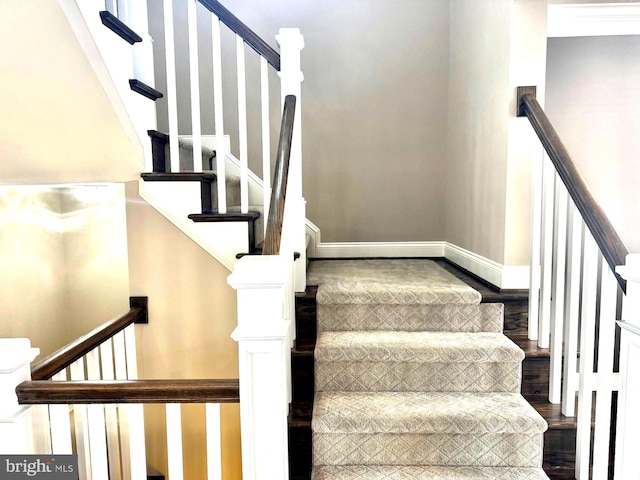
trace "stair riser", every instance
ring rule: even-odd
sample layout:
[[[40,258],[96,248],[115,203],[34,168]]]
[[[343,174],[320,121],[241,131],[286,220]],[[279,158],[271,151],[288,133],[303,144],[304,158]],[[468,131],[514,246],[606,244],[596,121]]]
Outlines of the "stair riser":
[[[302,352],[292,351],[292,375],[295,380],[292,385],[293,402],[313,401],[314,395],[314,365],[313,352],[303,351]]]
[[[487,434],[483,435],[437,434],[388,434],[384,433],[366,434],[332,433],[313,433],[313,465],[421,465],[466,466],[523,467],[539,468],[542,464],[542,434]]]
[[[418,304],[406,305],[371,304],[338,304],[322,305],[318,304],[317,310],[319,331],[377,331],[381,330],[392,331],[437,331],[460,332],[501,332],[503,327],[503,308],[501,304],[462,305],[458,304],[444,305],[422,305]]]
[[[523,362],[523,374],[522,395],[549,395],[549,374],[550,362],[549,357],[527,357]]]
[[[438,362],[428,363],[404,362],[400,363],[378,362],[316,362],[316,391],[361,391],[384,392],[392,391],[407,392],[505,392],[518,393],[520,389],[521,367],[519,362],[489,363],[442,363]]]

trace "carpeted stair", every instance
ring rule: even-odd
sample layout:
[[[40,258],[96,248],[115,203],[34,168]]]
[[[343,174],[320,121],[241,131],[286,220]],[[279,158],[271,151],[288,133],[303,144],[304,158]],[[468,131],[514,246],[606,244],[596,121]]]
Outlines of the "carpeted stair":
[[[520,396],[522,350],[502,334],[503,310],[500,304],[480,304],[480,294],[430,260],[330,260],[311,262],[307,284],[318,285],[318,336],[315,353],[315,397],[312,423],[313,437],[313,480],[490,479],[547,479],[542,469],[542,440],[547,422]]]

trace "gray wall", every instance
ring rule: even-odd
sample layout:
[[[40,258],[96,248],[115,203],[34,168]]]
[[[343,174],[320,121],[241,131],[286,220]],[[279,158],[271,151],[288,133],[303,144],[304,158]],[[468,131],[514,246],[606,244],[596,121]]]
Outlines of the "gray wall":
[[[637,208],[640,203],[640,134],[640,48],[640,38],[636,36],[619,36],[621,37],[561,38],[549,39],[548,48],[546,110],[596,198],[603,208],[629,250],[633,252],[640,252],[640,232],[638,228],[639,217]]]
[[[300,27],[307,45],[302,53],[304,75],[303,96],[304,194],[307,200],[307,216],[321,228],[323,241],[418,241],[441,240],[445,238],[444,216],[447,137],[447,108],[449,45],[449,1],[398,0],[392,3],[381,0],[330,1],[292,0],[237,0],[227,5],[238,17],[274,46],[274,36],[280,27]],[[201,73],[204,104],[212,107],[202,115],[206,134],[213,132],[212,104],[209,84],[210,66]],[[158,0],[148,0],[153,13],[151,32],[157,45],[162,46],[161,6]],[[235,62],[232,51],[233,37],[224,35],[225,55],[231,63],[223,81],[232,86],[235,81]],[[225,131],[237,139],[236,115],[228,102],[225,106]],[[250,164],[255,170],[260,162],[259,136],[250,141]],[[249,98],[250,126],[259,127],[258,98]],[[190,133],[190,112],[186,108],[180,111],[181,133]],[[256,82],[257,62],[253,55],[247,55],[250,82]],[[208,26],[201,17],[203,57],[210,58],[210,48],[205,45]],[[163,89],[164,59],[155,58],[159,74],[158,88]],[[188,75],[183,75],[178,86],[182,96],[188,95]],[[187,71],[186,54],[179,54],[181,72]],[[272,110],[279,110],[278,92],[273,91]],[[187,13],[178,11],[175,16],[185,19]],[[166,122],[161,117],[159,127],[166,130]],[[184,29],[182,20],[176,35]],[[232,151],[238,148],[232,141]]]

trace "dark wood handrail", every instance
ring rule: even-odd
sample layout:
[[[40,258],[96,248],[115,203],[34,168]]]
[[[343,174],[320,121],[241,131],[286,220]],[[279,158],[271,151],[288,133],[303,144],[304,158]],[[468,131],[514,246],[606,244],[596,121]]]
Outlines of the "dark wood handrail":
[[[235,403],[239,402],[239,384],[238,379],[194,379],[185,380],[163,379],[161,380],[102,381],[27,381],[20,384],[16,387],[16,393],[20,404],[101,404],[124,403]]]
[[[33,380],[47,380],[66,368],[99,345],[106,341],[125,328],[134,323],[147,323],[146,297],[132,297],[131,302],[132,308],[127,312],[105,323],[46,357],[32,366],[31,375]]]
[[[211,12],[215,14],[227,27],[242,38],[255,51],[262,56],[278,71],[280,71],[280,55],[258,35],[240,20],[217,0],[197,0]]]
[[[262,255],[278,255],[280,251],[280,246],[284,213],[292,139],[295,116],[296,97],[288,94],[285,98],[276,162],[272,186],[272,190]]]
[[[527,117],[543,145],[553,164],[596,242],[610,268],[615,272],[615,266],[624,265],[628,251],[608,218],[594,197],[580,172],[577,168],[550,121],[533,94],[522,90],[518,100],[518,115]],[[626,281],[616,274],[617,282],[626,293]],[[528,87],[519,87],[523,89]]]

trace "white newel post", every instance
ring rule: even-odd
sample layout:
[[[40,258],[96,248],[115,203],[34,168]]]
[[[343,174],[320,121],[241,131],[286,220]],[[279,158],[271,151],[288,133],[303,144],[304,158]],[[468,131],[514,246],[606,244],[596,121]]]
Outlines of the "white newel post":
[[[291,151],[286,203],[281,248],[281,253],[300,253],[300,257],[295,264],[295,290],[302,293],[306,287],[306,232],[305,228],[306,210],[306,203],[302,191],[302,147],[301,84],[304,78],[301,68],[301,51],[304,47],[304,39],[298,28],[281,28],[276,38],[280,48],[281,67],[279,73],[281,81],[281,110],[284,104],[284,98],[288,95],[296,95],[295,117]]]
[[[619,267],[615,270],[627,281],[627,286],[622,315],[623,321],[618,322],[621,328],[620,363],[620,375],[621,381],[618,400],[615,470],[615,480],[636,478],[640,469],[640,457],[637,452],[640,444],[640,254],[631,254],[627,256],[625,266]]]
[[[238,325],[231,337],[238,342],[243,476],[244,480],[288,479],[288,445],[287,420],[289,401],[289,388],[290,356],[293,322],[287,318],[286,297],[295,295],[292,289],[288,287],[292,260],[282,256],[245,256],[235,264],[234,272],[228,277],[228,282],[237,292],[238,314]]]
[[[8,338],[0,340],[0,453],[7,454],[25,454],[34,453],[34,440],[32,436],[32,417],[31,413],[32,407],[19,405],[15,390],[20,383],[31,380],[30,364],[39,353],[39,349],[31,347],[30,340],[25,338]]]

